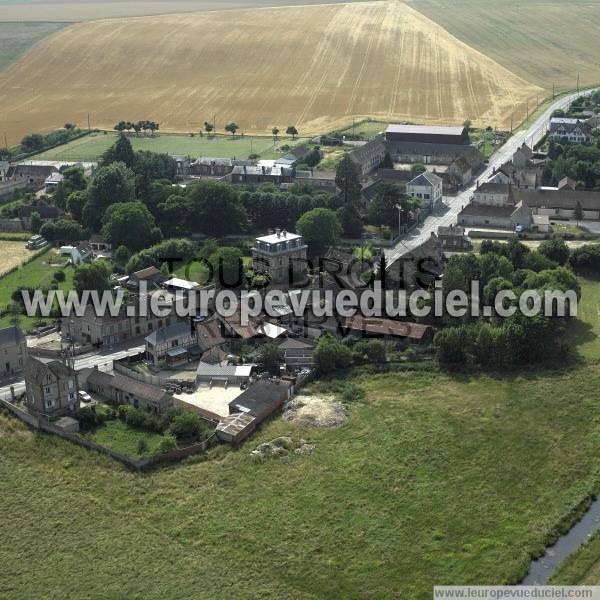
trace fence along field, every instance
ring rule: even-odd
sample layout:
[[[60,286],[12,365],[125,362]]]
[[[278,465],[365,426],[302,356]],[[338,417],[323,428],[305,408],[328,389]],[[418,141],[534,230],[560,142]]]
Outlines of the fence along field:
[[[11,143],[19,140],[25,133],[58,127],[67,121],[85,123],[89,112],[93,126],[111,128],[119,119],[146,118],[160,122],[162,131],[196,131],[215,113],[220,123],[236,121],[244,131],[268,132],[274,126],[296,125],[302,134],[318,133],[349,124],[353,118],[368,117],[436,123],[461,123],[470,118],[477,125],[507,127],[512,114],[517,123],[542,90],[520,78],[482,54],[465,45],[418,12],[401,2],[369,2],[359,3],[237,11],[227,11],[91,22],[72,25],[34,48],[23,59],[0,74],[0,117]]]

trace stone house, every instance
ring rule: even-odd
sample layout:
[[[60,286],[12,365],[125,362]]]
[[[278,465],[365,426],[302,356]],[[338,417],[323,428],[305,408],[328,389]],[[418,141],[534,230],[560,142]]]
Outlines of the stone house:
[[[312,357],[314,349],[314,345],[302,339],[292,338],[287,338],[279,346],[280,351],[283,353],[284,363],[288,371],[294,371],[300,369],[311,368],[313,363]]]
[[[17,327],[13,326],[6,328],[0,329],[0,377],[10,376],[22,371],[24,367],[27,357],[27,346],[26,339],[22,331]]]
[[[173,406],[173,396],[160,388],[118,373],[113,374],[99,371],[96,366],[87,377],[87,387],[89,391],[99,394],[109,402],[116,405],[129,404],[152,413],[161,414]]]
[[[385,156],[386,151],[386,146],[382,137],[378,136],[373,140],[352,150],[349,155],[351,160],[356,166],[361,177],[365,177],[380,166]]]
[[[252,253],[254,270],[258,273],[265,273],[269,275],[273,283],[284,283],[288,281],[290,269],[292,270],[294,281],[299,281],[307,266],[307,246],[300,235],[283,230],[276,229],[275,233],[256,238]]]
[[[31,412],[49,417],[60,416],[75,412],[79,407],[77,377],[75,371],[62,362],[55,360],[45,363],[33,357],[28,357],[25,367],[26,399],[27,407]]]

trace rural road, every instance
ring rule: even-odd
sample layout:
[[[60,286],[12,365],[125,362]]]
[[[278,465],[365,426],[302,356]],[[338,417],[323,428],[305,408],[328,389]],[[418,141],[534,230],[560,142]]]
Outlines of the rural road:
[[[139,345],[126,348],[116,349],[108,349],[98,353],[83,355],[75,359],[75,369],[80,370],[96,366],[101,370],[111,370],[113,361],[121,359],[127,356],[131,356],[145,350],[145,345]],[[15,380],[15,381],[0,388],[0,398],[10,399],[10,389],[13,385],[16,394],[24,393],[25,389],[25,384],[24,380]]]
[[[404,237],[393,247],[385,250],[386,261],[388,265],[423,243],[441,226],[449,226],[456,223],[457,215],[471,200],[478,181],[485,182],[496,169],[511,159],[516,150],[525,142],[532,147],[542,138],[549,123],[550,117],[555,110],[565,108],[578,97],[589,93],[594,90],[588,90],[571,94],[558,100],[553,104],[532,123],[528,129],[517,132],[501,147],[492,156],[485,170],[477,176],[470,186],[455,197],[445,197],[445,205],[443,210],[427,217],[423,223],[408,235]]]

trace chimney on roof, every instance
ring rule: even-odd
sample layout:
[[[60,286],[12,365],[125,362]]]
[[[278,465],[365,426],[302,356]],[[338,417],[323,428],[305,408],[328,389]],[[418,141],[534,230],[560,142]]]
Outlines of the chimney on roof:
[[[284,238],[287,237],[287,231],[285,229],[282,231],[282,235]]]
[[[281,230],[278,228],[277,227],[275,231],[278,238],[281,237]]]

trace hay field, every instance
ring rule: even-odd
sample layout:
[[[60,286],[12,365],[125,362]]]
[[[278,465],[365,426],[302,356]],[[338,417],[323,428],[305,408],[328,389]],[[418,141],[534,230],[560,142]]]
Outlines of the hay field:
[[[406,4],[390,1],[162,16],[83,23],[67,28],[34,48],[23,59],[0,74],[0,121],[13,143],[26,133],[51,129],[67,121],[84,123],[89,112],[93,126],[110,127],[119,120],[145,118],[160,121],[162,131],[195,131],[216,112],[219,123],[235,120],[245,131],[267,132],[274,126],[296,125],[302,134],[311,134],[346,125],[355,117],[458,124],[469,118],[477,125],[507,126],[512,112],[517,123],[525,114],[527,101],[533,102],[541,90],[463,43]]]
[[[37,21],[60,22],[75,22],[101,19],[166,14],[262,7],[321,4],[325,0],[132,0],[83,0],[0,0],[1,22],[33,22]],[[347,2],[350,0],[326,0],[327,3]]]
[[[477,49],[520,76],[549,90],[554,82],[560,91],[575,89],[579,72],[581,85],[600,84],[600,0],[497,0],[490,2],[479,0],[410,0],[411,6],[436,22],[467,44]]]
[[[24,241],[14,241],[0,240],[0,277],[10,270],[20,265],[32,255],[32,252],[27,249]]]

